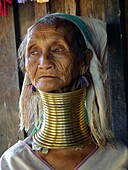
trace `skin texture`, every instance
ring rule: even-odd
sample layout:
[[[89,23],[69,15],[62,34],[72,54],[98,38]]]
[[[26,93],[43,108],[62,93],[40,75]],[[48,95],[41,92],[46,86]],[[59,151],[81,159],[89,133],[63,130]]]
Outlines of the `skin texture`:
[[[59,90],[68,86],[76,80],[80,73],[80,62],[77,56],[76,57],[76,52],[75,43],[72,42],[72,36],[71,34],[65,38],[65,34],[67,35],[67,31],[66,33],[63,28],[57,28],[56,30],[55,26],[51,26],[41,23],[33,29],[30,33],[27,43],[25,63],[25,67],[28,74],[33,85],[38,89],[46,92],[53,91],[59,91]]]

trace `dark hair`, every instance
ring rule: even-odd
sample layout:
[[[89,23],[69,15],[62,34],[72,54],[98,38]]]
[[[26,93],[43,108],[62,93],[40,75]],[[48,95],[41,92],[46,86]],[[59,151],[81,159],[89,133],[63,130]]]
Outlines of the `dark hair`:
[[[72,28],[72,34],[73,38],[72,36],[73,42],[77,43],[76,44],[76,52],[79,60],[83,59],[86,65],[86,48],[87,50],[84,38],[80,30],[74,23],[70,21],[65,19],[58,16],[53,16],[49,14],[50,15],[47,15],[43,18],[39,20],[31,27],[30,26],[29,32],[35,28],[35,27],[41,23],[44,23],[51,26],[55,26],[56,28],[57,29],[61,27],[66,28],[66,26],[68,30],[68,27]],[[26,47],[27,41],[27,33],[26,35],[20,46],[18,50],[18,60],[19,66],[22,71],[25,71],[25,64],[24,66],[25,60]]]

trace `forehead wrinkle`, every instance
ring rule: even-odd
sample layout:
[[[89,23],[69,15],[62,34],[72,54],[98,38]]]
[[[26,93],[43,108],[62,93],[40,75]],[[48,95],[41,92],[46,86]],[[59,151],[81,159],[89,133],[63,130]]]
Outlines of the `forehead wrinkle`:
[[[27,38],[27,50],[31,45],[35,45],[33,44],[38,45],[39,45],[39,41],[41,40],[45,41],[46,38],[45,37],[43,34],[41,36],[34,34],[31,33],[31,36],[29,33],[29,36]]]
[[[53,41],[59,40],[61,39],[67,43],[70,44],[68,41],[67,35],[64,28],[62,27],[58,27],[51,25],[47,25],[43,23],[41,23],[28,32],[30,38],[30,36],[36,36],[34,37],[39,39],[42,38],[44,42],[45,41],[47,40],[45,39],[50,37],[50,39],[48,40]],[[55,40],[50,40],[53,39]]]
[[[58,35],[53,34],[51,35],[41,34],[41,35],[37,33],[38,34],[35,34],[28,38],[27,49],[32,45],[35,45],[33,44],[41,46],[40,45],[40,43],[44,43],[45,41],[45,44],[49,45],[53,45],[54,43],[57,44],[61,43],[62,44],[68,49],[69,49],[69,47],[67,41],[66,41],[64,36],[61,36],[57,34]]]
[[[65,35],[65,31],[61,28],[56,28],[56,26],[51,25],[47,25],[43,23],[42,23],[38,25],[28,32],[29,36],[34,34],[35,35],[39,36],[44,35],[45,35],[45,37],[51,36],[55,35],[56,36],[64,37]]]
[[[38,38],[39,37],[40,39],[40,37],[45,39],[46,41],[46,38],[56,38],[54,37],[60,38],[64,38],[64,33],[63,32],[59,32],[47,30],[46,31],[42,30],[43,31],[39,31],[35,33],[34,32],[34,36]]]
[[[44,32],[45,33],[52,32],[57,33],[57,32],[61,34],[63,34],[64,37],[64,30],[61,28],[57,28],[56,26],[52,25],[47,25],[43,23],[41,23],[35,27],[31,30],[30,29],[29,34],[30,32],[33,33],[37,32],[36,33]]]

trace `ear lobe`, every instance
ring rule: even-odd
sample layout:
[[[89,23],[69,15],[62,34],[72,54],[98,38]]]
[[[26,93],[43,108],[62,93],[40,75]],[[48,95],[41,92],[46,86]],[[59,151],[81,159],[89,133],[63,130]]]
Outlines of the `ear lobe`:
[[[82,63],[80,66],[80,75],[84,75],[88,70],[90,65],[90,62],[92,58],[92,53],[90,49],[87,49],[86,52],[86,57],[85,55],[86,59],[86,64],[83,60]]]
[[[89,49],[87,49],[86,52],[86,65],[89,67],[90,66],[90,62],[92,58],[92,51]]]
[[[80,75],[84,75],[85,74],[87,69],[86,70],[86,66],[84,62],[83,62],[80,67]]]

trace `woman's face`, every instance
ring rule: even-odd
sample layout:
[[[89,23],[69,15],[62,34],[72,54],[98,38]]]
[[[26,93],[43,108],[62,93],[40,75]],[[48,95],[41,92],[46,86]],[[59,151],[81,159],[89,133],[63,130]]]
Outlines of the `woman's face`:
[[[68,30],[67,32],[62,28],[55,28],[55,26],[50,26],[43,23],[40,23],[32,29],[29,33],[27,40],[26,54],[25,63],[25,67],[28,74],[32,83],[36,88],[45,92],[48,92],[61,89],[64,87],[68,86],[71,82],[77,78],[79,74],[79,63],[76,55],[76,51],[74,42],[72,42],[72,35]]]

